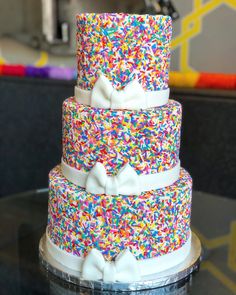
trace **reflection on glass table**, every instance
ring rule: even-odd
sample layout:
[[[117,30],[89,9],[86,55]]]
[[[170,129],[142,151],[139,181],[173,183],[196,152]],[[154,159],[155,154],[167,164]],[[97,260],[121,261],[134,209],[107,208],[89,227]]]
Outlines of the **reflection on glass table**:
[[[0,201],[0,294],[6,295],[27,294],[40,294],[44,295],[51,294],[63,294],[67,295],[82,294],[101,294],[100,292],[86,289],[79,289],[75,285],[69,284],[55,277],[43,269],[39,262],[38,249],[39,240],[45,230],[47,219],[47,210],[48,194],[47,190],[38,190],[1,198]],[[159,289],[134,292],[132,293],[140,295],[168,294],[172,295],[189,294],[197,295],[201,294],[224,295],[236,294],[236,201],[234,200],[199,192],[193,192],[192,221],[192,229],[198,235],[201,240],[204,250],[203,260],[200,267],[200,271],[196,273],[192,276],[178,283]],[[109,292],[104,292],[103,294],[112,294]]]

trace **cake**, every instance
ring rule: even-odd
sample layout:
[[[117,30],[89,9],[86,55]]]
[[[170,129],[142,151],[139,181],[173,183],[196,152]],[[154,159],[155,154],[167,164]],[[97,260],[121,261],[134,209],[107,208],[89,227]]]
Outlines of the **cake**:
[[[74,96],[65,100],[63,104],[63,126],[62,139],[63,149],[61,163],[49,172],[49,190],[48,223],[46,231],[46,243],[49,254],[64,267],[78,272],[82,280],[110,282],[133,282],[142,281],[145,277],[170,269],[184,261],[189,254],[191,247],[191,234],[190,225],[192,180],[188,172],[181,167],[179,158],[182,104],[169,98],[168,78],[170,59],[170,46],[172,30],[171,17],[156,15],[136,15],[108,13],[100,14],[86,13],[77,15],[77,56],[78,78]]]

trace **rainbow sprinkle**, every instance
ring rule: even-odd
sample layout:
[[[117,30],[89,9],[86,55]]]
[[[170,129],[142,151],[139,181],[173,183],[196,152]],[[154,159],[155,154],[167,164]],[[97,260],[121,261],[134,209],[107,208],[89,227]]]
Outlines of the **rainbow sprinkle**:
[[[135,169],[138,174],[147,174],[161,172],[172,168],[177,164],[179,157],[180,140],[181,118],[181,104],[171,99],[167,105],[161,107],[138,111],[101,109],[89,107],[78,103],[72,97],[64,101],[63,108],[63,158],[65,162],[71,166],[84,171],[90,171],[97,161],[102,162],[107,171],[110,175],[115,175],[124,164],[129,162]]]
[[[164,89],[168,88],[168,77],[170,58],[170,44],[172,33],[172,24],[170,16],[150,15],[137,15],[105,13],[103,14],[77,14],[77,50],[78,72],[78,86],[84,89],[92,89],[101,72],[112,82],[114,87],[121,90],[127,83],[136,77],[142,85],[144,89],[153,91],[154,90]]]
[[[166,254],[178,249],[186,243],[190,233],[191,193],[192,181],[190,175],[182,168],[179,180],[172,185],[166,188],[141,194],[140,196],[125,196],[95,195],[87,193],[84,189],[78,187],[71,183],[62,175],[60,166],[58,166],[50,172],[49,177],[50,182],[49,191],[49,210],[48,229],[51,240],[57,245],[67,252],[83,257],[93,248],[100,250],[106,259],[111,260],[124,249],[127,248],[139,259],[152,258]]]

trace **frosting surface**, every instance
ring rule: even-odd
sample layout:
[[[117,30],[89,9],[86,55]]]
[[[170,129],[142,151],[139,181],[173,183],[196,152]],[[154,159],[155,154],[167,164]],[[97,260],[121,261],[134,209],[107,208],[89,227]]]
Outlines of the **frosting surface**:
[[[104,258],[100,252],[95,248],[90,251],[90,253],[94,251],[99,259],[99,264],[97,259],[89,258],[89,265],[90,267],[92,262],[92,269],[84,264],[88,255],[84,258],[67,252],[56,245],[51,241],[48,235],[48,230],[46,230],[46,238],[47,250],[54,259],[68,268],[72,269],[76,271],[83,272],[84,266],[86,269],[86,279],[97,280],[97,270],[100,274],[104,274],[104,266],[108,264],[110,266],[115,264],[115,269],[120,256],[124,257],[122,264],[125,269],[128,270],[129,274],[136,273],[135,277],[130,278],[136,280],[140,280],[140,274],[142,277],[169,269],[179,264],[184,261],[189,254],[191,247],[191,240],[192,235],[191,232],[188,239],[184,245],[178,249],[167,254],[149,259],[138,260],[134,263],[131,262],[131,270],[129,264],[128,269],[123,263],[124,261],[126,265],[127,257],[130,262],[130,260],[125,253],[125,258],[123,255],[124,252],[129,252],[129,256],[133,256],[132,261],[135,256],[127,249],[122,251],[112,262],[104,260]],[[126,273],[123,281],[127,281]]]
[[[77,51],[78,73],[78,86],[84,89],[91,90],[98,78],[100,73],[103,73],[110,81],[115,89],[121,89],[136,77],[144,89],[151,91],[168,88],[170,53],[170,44],[172,32],[172,24],[170,16],[150,15],[132,15],[121,13],[105,13],[103,14],[87,13],[77,15]]]
[[[171,169],[178,163],[179,159],[181,119],[181,104],[171,99],[167,105],[161,107],[138,111],[122,110],[116,110],[93,108],[75,102],[74,98],[70,98],[64,101],[63,108],[63,160],[72,167],[86,172],[90,171],[96,162],[101,162],[109,175],[116,175],[119,170],[128,162],[138,174],[150,174],[165,171]]]
[[[144,193],[139,196],[128,196],[120,195],[116,196],[104,195],[95,195],[88,193],[83,189],[73,184],[63,177],[60,166],[58,166],[49,173],[49,208],[48,231],[49,236],[53,243],[69,253],[85,257],[91,249],[95,248],[102,252],[102,253],[107,260],[111,260],[124,249],[128,248],[137,259],[143,259],[157,257],[171,252],[178,249],[185,244],[189,237],[190,231],[191,198],[192,182],[190,175],[183,169],[181,169],[180,178],[171,186],[161,189]]]

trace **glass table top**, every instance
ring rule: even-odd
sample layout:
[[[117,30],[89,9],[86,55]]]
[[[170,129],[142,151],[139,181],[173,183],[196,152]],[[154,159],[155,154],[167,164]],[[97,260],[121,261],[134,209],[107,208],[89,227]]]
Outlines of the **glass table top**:
[[[0,199],[0,295],[35,294],[40,294],[44,295],[51,294],[65,295],[84,294],[102,294],[98,291],[93,291],[86,289],[79,289],[75,286],[64,282],[45,271],[39,262],[38,247],[39,241],[45,230],[47,219],[47,211],[48,193],[46,189],[42,189],[5,197]],[[135,294],[149,295],[166,294],[176,295],[185,294],[190,294],[197,295],[202,294],[227,295],[236,294],[236,201],[234,200],[199,192],[193,192],[192,221],[192,230],[197,234],[201,241],[204,250],[203,257],[199,272],[194,273],[191,277],[174,285],[159,289],[133,292]],[[105,291],[104,294],[112,294]]]

